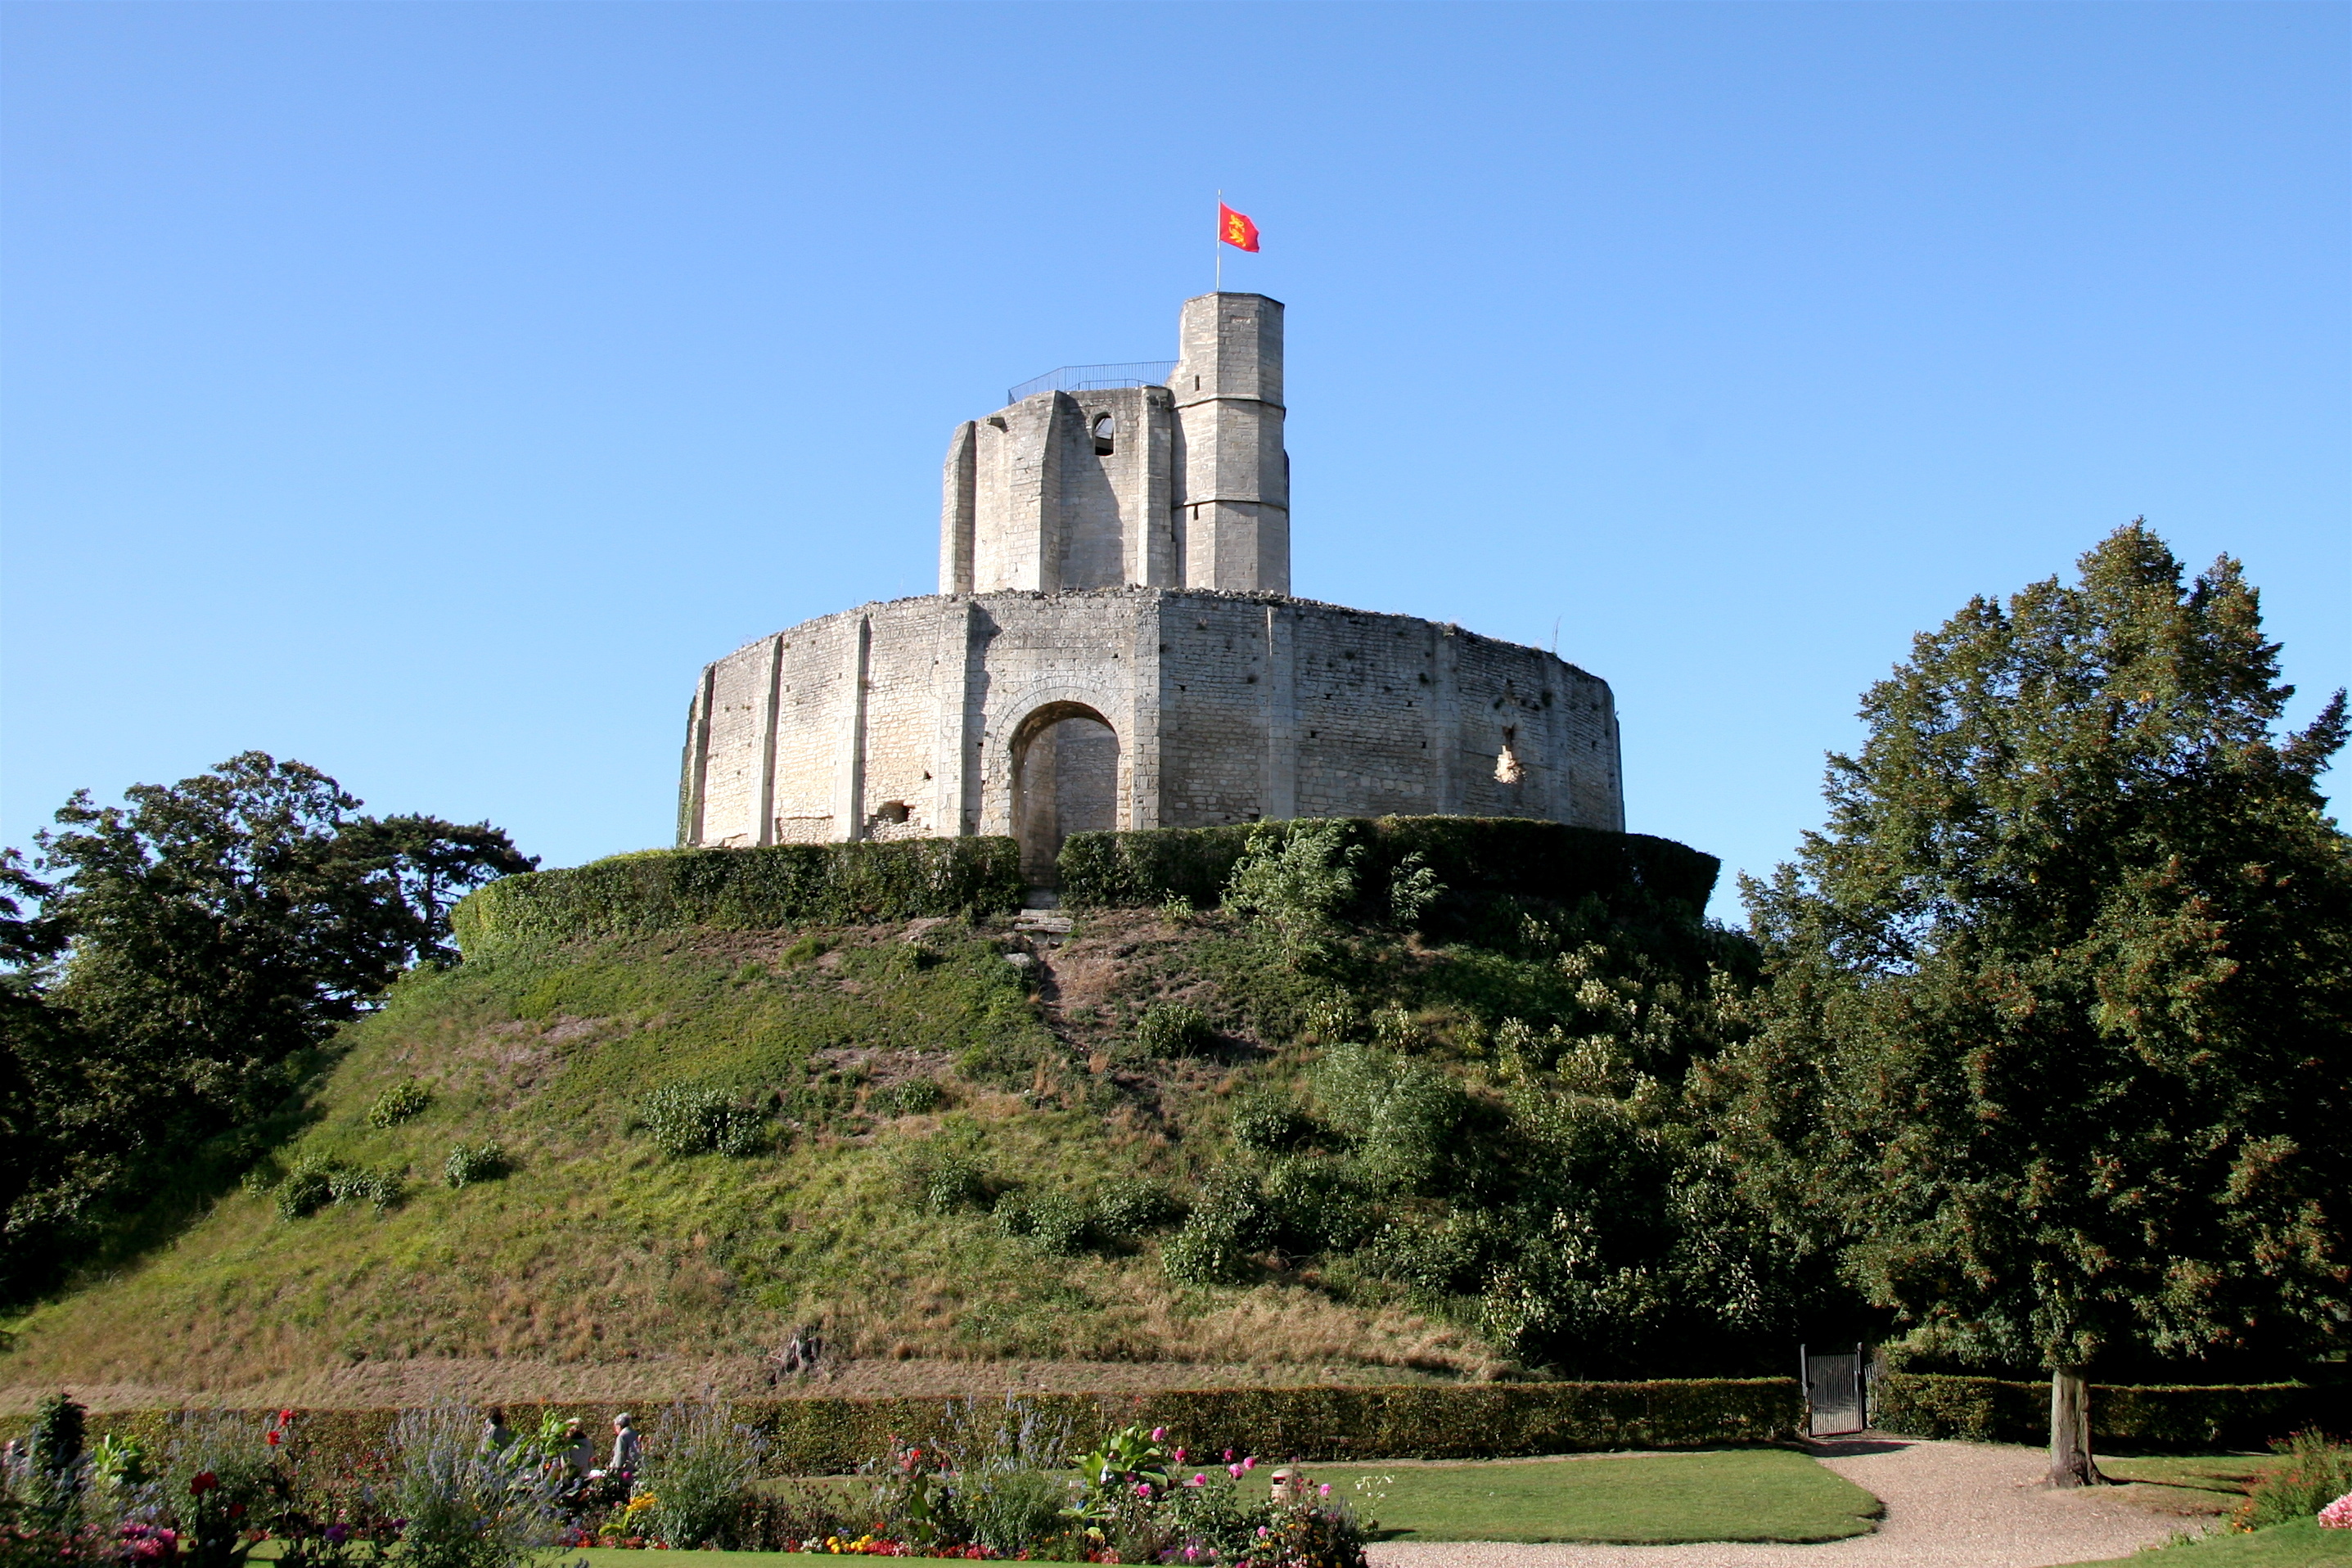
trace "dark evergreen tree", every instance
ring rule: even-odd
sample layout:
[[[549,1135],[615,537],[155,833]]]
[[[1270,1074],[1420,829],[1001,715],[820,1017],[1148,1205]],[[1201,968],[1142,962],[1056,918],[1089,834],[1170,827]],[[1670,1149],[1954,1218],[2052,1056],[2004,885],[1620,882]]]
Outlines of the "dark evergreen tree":
[[[2284,734],[2276,645],[2263,638],[2256,594],[2228,558],[2191,582],[2158,536],[2136,521],[2081,559],[2079,583],[2040,582],[2003,604],[1974,600],[1865,696],[1866,744],[1829,763],[1830,821],[1770,882],[1743,888],[1769,968],[1759,1031],[1723,1069],[1734,1100],[1730,1135],[1750,1188],[1811,1246],[1841,1251],[1848,1275],[1876,1304],[1899,1310],[1914,1348],[1968,1363],[2047,1366],[2053,1376],[2053,1482],[2093,1481],[2084,1373],[2140,1359],[2239,1362],[2310,1357],[2346,1347],[2352,1279],[2344,1226],[2352,1183],[2352,844],[2327,815],[2316,778],[2347,737],[2342,692],[2300,733]]]

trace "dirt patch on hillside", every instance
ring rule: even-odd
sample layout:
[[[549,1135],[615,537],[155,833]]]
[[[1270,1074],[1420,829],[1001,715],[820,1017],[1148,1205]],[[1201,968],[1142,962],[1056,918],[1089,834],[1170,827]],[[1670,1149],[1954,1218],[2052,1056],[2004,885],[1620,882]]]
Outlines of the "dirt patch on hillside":
[[[647,1358],[604,1364],[477,1358],[368,1363],[310,1374],[289,1374],[234,1387],[188,1387],[133,1383],[68,1384],[65,1390],[94,1412],[206,1406],[265,1407],[285,1405],[323,1409],[418,1405],[446,1398],[478,1404],[657,1402],[714,1394],[731,1398],[911,1396],[973,1394],[1139,1392],[1210,1387],[1287,1386],[1319,1384],[1370,1384],[1440,1381],[1426,1373],[1391,1367],[1208,1364],[1178,1363],[993,1362],[852,1360],[812,1374],[772,1379],[770,1363],[757,1358]],[[0,1386],[0,1414],[26,1414],[56,1388]]]

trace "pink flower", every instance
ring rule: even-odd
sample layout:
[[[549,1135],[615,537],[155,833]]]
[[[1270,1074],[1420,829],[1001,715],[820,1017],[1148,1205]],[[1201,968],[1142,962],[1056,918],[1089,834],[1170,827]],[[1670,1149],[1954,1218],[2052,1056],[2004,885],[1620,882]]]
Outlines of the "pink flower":
[[[1227,1468],[1230,1474],[1234,1479],[1238,1479],[1244,1472],[1244,1467],[1240,1465],[1229,1465]]]
[[[1150,1497],[1152,1489],[1148,1482],[1138,1482],[1134,1489],[1136,1495],[1147,1499]]]
[[[1185,1484],[1194,1487],[1199,1487],[1205,1484],[1205,1474],[1197,1473]]]
[[[2320,1525],[2325,1528],[2340,1529],[2352,1529],[2352,1493],[2347,1493],[2328,1504],[2319,1511],[2317,1518]]]
[[[1150,1440],[1156,1443],[1161,1441],[1165,1436],[1167,1431],[1164,1427],[1155,1427],[1150,1434]]]
[[[1255,1458],[1252,1456],[1244,1458],[1242,1462],[1242,1467],[1244,1470],[1253,1469],[1257,1462]]]
[[[1186,1450],[1180,1447],[1173,1450],[1173,1459],[1180,1464],[1184,1461]]]
[[[1329,1483],[1323,1483],[1318,1486],[1318,1494],[1325,1497],[1329,1496],[1331,1489]]]

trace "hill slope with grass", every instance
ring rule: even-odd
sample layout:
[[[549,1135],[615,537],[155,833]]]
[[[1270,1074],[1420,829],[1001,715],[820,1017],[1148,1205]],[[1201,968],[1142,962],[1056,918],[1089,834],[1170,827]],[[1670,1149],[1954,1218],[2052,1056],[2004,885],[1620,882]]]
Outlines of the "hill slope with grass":
[[[827,1392],[1003,1385],[1013,1363],[1036,1385],[1485,1376],[1517,1366],[1623,1375],[1765,1367],[1801,1285],[1722,1179],[1687,1086],[1736,1023],[1745,944],[1699,923],[1693,904],[1451,891],[1360,824],[1223,845],[1228,908],[1100,907],[1045,922],[1007,911],[823,923],[695,915],[503,946],[450,969],[415,971],[340,1037],[279,1122],[218,1152],[68,1291],[11,1322],[0,1378],[16,1403],[64,1383],[111,1404],[215,1395],[365,1404],[450,1389],[486,1398],[765,1388],[767,1358],[797,1329],[822,1334]]]

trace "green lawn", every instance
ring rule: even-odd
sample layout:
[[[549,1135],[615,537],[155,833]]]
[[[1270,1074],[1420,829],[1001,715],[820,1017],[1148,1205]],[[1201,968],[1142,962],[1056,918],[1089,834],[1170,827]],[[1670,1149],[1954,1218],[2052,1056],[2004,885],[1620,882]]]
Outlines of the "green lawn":
[[[2074,1568],[2305,1568],[2308,1565],[2352,1563],[2352,1530],[2322,1530],[2314,1520],[2304,1520],[2248,1533],[2214,1535],[2185,1544],[2147,1550],[2131,1557],[2071,1565]]]
[[[1376,1521],[1384,1537],[1428,1541],[1598,1542],[1645,1544],[1721,1541],[1822,1542],[1867,1533],[1882,1510],[1876,1498],[1800,1453],[1783,1449],[1748,1448],[1691,1453],[1601,1455],[1548,1460],[1307,1467],[1311,1477]]]

